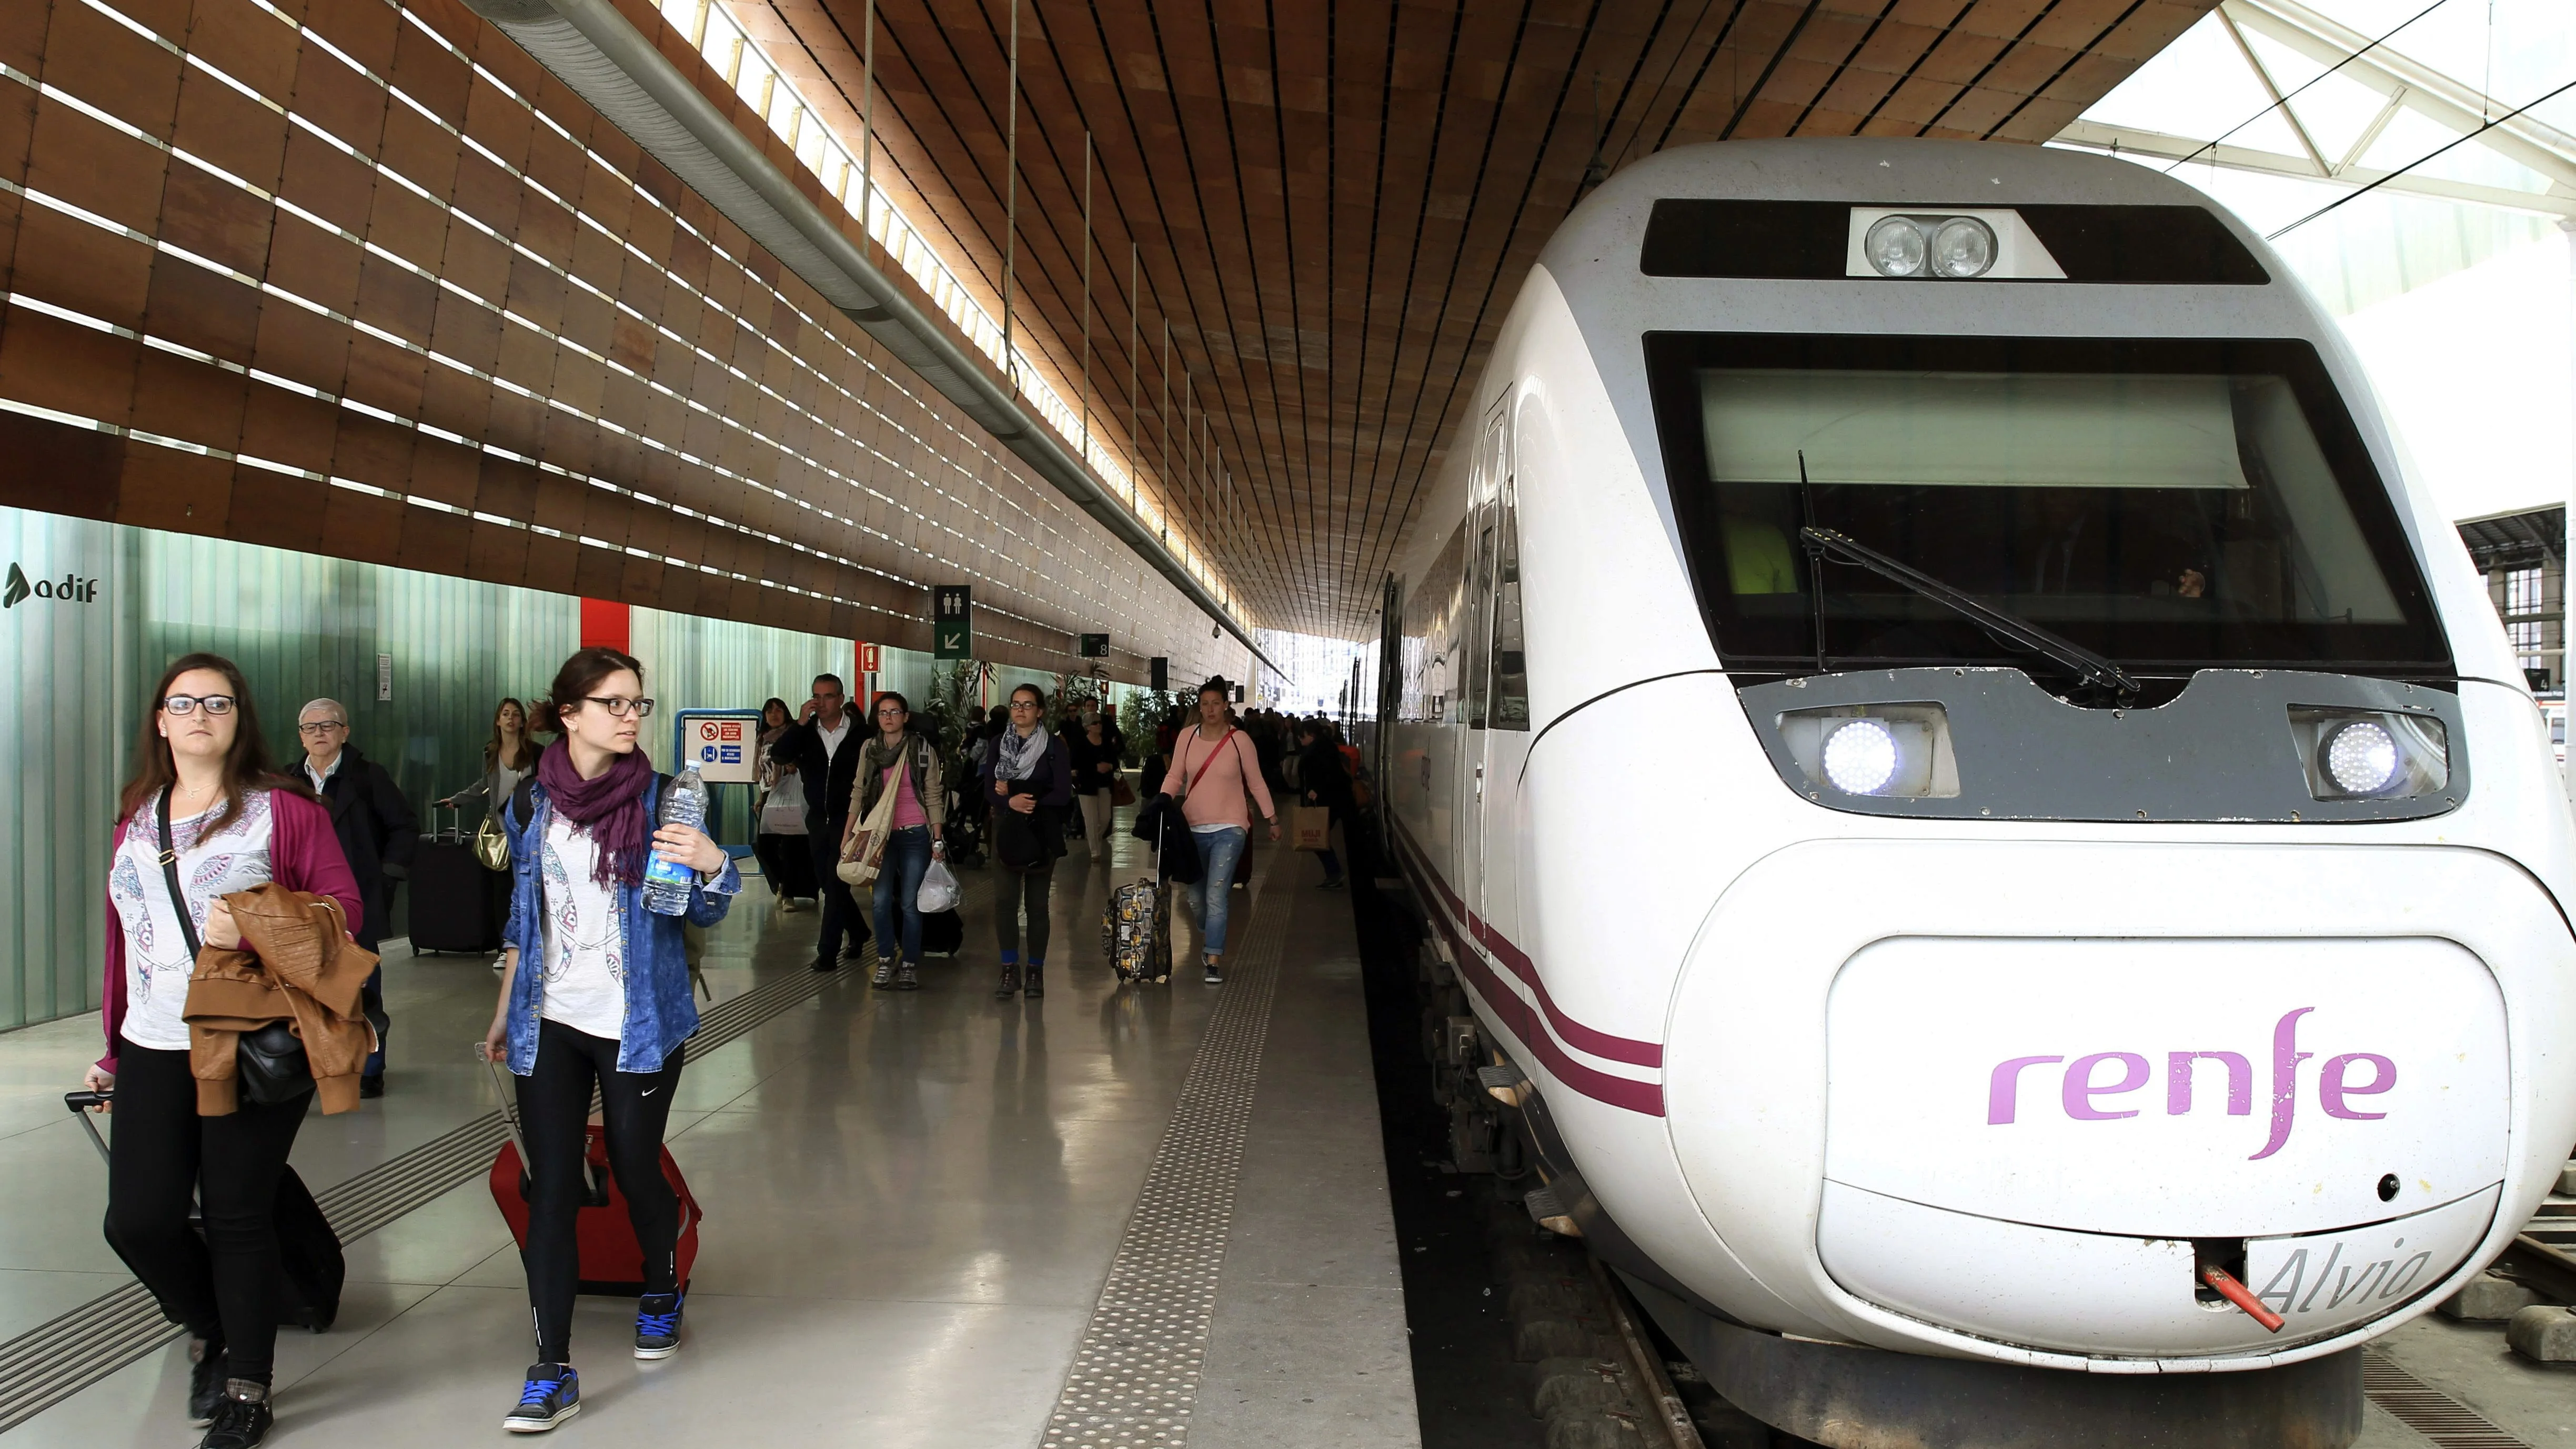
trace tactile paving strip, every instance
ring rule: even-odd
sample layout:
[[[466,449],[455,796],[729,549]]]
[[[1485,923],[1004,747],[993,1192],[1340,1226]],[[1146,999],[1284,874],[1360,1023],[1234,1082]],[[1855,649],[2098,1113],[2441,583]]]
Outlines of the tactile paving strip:
[[[1200,1380],[1293,891],[1269,880],[1285,852],[1270,851],[1249,910],[1230,933],[1243,947],[1228,956],[1229,979],[1210,1019],[1042,1438],[1043,1449],[1141,1449],[1182,1444],[1186,1436]],[[1167,990],[1198,989],[1198,981],[1176,968],[1173,983]]]
[[[6,1432],[173,1339],[180,1331],[163,1317],[147,1289],[131,1282],[0,1345],[0,1432]],[[316,1195],[317,1201],[345,1245],[486,1173],[507,1132],[498,1111],[494,1110]],[[800,970],[708,1007],[688,1045],[693,1056],[715,1050],[854,974],[855,970],[821,974]]]

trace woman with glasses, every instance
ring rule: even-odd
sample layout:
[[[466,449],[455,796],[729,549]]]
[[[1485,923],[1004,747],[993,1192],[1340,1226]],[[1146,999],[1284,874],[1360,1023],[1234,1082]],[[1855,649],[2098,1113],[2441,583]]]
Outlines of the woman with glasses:
[[[561,734],[504,812],[517,882],[499,1000],[481,1050],[515,1074],[517,1107],[527,1154],[529,1222],[522,1254],[532,1300],[538,1359],[503,1427],[519,1433],[548,1430],[580,1411],[579,1379],[569,1362],[572,1311],[580,1277],[576,1219],[584,1198],[587,1125],[594,1088],[601,1099],[607,1154],[642,1251],[644,1284],[633,1347],[638,1360],[668,1358],[680,1345],[683,1285],[677,1281],[678,1197],[659,1167],[664,1131],[682,1065],[682,1042],[697,1026],[681,922],[706,928],[722,920],[741,882],[728,854],[699,829],[654,823],[667,778],[656,774],[636,743],[655,702],[643,696],[642,665],[621,651],[588,647],[566,661],[536,713]],[[684,916],[648,911],[641,888],[649,854],[696,872]]]
[[[874,711],[876,731],[863,745],[854,784],[849,830],[854,832],[872,815],[889,787],[897,792],[888,836],[874,883],[873,910],[878,959],[871,983],[878,989],[916,990],[923,932],[917,898],[931,858],[941,850],[946,814],[946,775],[934,740],[910,730],[908,699],[890,690],[877,695]]]
[[[992,738],[979,770],[982,797],[993,809],[993,860],[1016,880],[1006,880],[995,906],[1001,968],[996,997],[1006,1000],[1023,991],[1028,999],[1043,997],[1043,960],[1049,941],[1049,904],[1054,861],[1066,851],[1062,816],[1071,799],[1071,762],[1067,743],[1044,728],[1045,695],[1035,685],[1021,683],[1010,695],[1007,724]],[[1023,977],[1020,956],[1022,910],[1026,910],[1027,960]]]
[[[242,674],[230,660],[201,652],[175,660],[150,694],[112,838],[103,1018],[108,1052],[86,1074],[90,1090],[114,1093],[107,1236],[168,1317],[190,1333],[190,1420],[209,1425],[201,1449],[251,1449],[269,1432],[280,1257],[274,1210],[282,1171],[311,1099],[309,1093],[275,1104],[241,1098],[230,1114],[201,1117],[184,1004],[194,972],[196,944],[230,951],[243,939],[223,896],[270,883],[335,899],[351,928],[363,922],[363,906],[325,808],[304,785],[274,769]],[[188,1222],[192,1205],[201,1208],[203,1237]],[[178,888],[163,862],[165,828]]]

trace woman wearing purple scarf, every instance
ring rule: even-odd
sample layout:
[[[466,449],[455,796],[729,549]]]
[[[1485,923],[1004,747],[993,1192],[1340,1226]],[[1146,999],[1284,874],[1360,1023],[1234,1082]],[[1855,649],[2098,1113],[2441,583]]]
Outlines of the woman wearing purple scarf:
[[[601,1100],[607,1154],[643,1252],[644,1280],[634,1350],[637,1359],[667,1358],[679,1348],[683,1284],[677,1278],[678,1196],[660,1169],[662,1142],[688,1036],[698,1025],[682,940],[682,919],[704,928],[720,922],[741,882],[726,852],[700,831],[676,824],[653,829],[663,779],[636,746],[655,701],[643,695],[641,664],[619,651],[589,647],[568,659],[536,712],[537,726],[559,728],[563,743],[545,751],[504,812],[516,878],[500,1001],[482,1050],[512,1070],[527,1157],[529,1220],[523,1255],[534,1312],[538,1358],[504,1427],[521,1433],[547,1430],[580,1411],[578,1378],[568,1361],[571,1314],[580,1276],[576,1221],[584,1197],[589,1104],[595,1088]],[[647,911],[640,886],[652,854],[697,871],[684,917]]]

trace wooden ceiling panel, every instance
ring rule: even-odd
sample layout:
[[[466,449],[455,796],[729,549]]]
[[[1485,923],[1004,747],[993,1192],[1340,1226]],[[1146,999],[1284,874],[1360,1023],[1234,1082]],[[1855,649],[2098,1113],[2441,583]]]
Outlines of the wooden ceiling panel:
[[[1083,135],[1094,138],[1090,378],[1094,423],[1169,481],[1164,490],[1263,625],[1354,637],[1372,629],[1378,584],[1447,431],[1472,405],[1464,393],[1529,264],[1583,189],[1589,164],[1613,170],[1667,146],[1732,137],[1871,134],[2044,139],[2198,19],[2207,0],[1029,0],[1020,0],[1018,233],[1011,266],[1013,328],[1077,398],[1083,379]],[[1007,197],[1005,128],[1011,0],[881,0],[876,9],[878,181],[990,310],[1000,311]],[[805,98],[855,135],[866,0],[737,0],[744,22],[782,55]],[[1142,275],[1130,297],[1130,242]]]

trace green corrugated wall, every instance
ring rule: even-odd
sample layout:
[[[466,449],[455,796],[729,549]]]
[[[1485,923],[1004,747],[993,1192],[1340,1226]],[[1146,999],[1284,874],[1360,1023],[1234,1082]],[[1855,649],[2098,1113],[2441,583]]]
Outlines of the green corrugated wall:
[[[540,693],[580,635],[576,597],[0,507],[0,567],[16,565],[32,592],[0,612],[0,799],[0,1030],[92,1009],[98,1004],[108,834],[147,692],[169,660],[194,649],[229,654],[246,672],[264,731],[282,764],[300,758],[294,715],[307,700],[328,695],[350,708],[353,744],[392,772],[416,810],[476,778],[497,699]],[[852,642],[636,608],[630,637],[661,710],[645,733],[651,755],[667,766],[672,712],[683,707],[755,707],[772,694],[800,703],[815,672],[852,673]],[[891,688],[929,679],[925,657],[887,649],[883,678]],[[67,576],[98,585],[89,600],[36,596]],[[727,800],[720,834],[743,840],[748,800]],[[378,655],[391,655],[390,699],[378,699]]]

